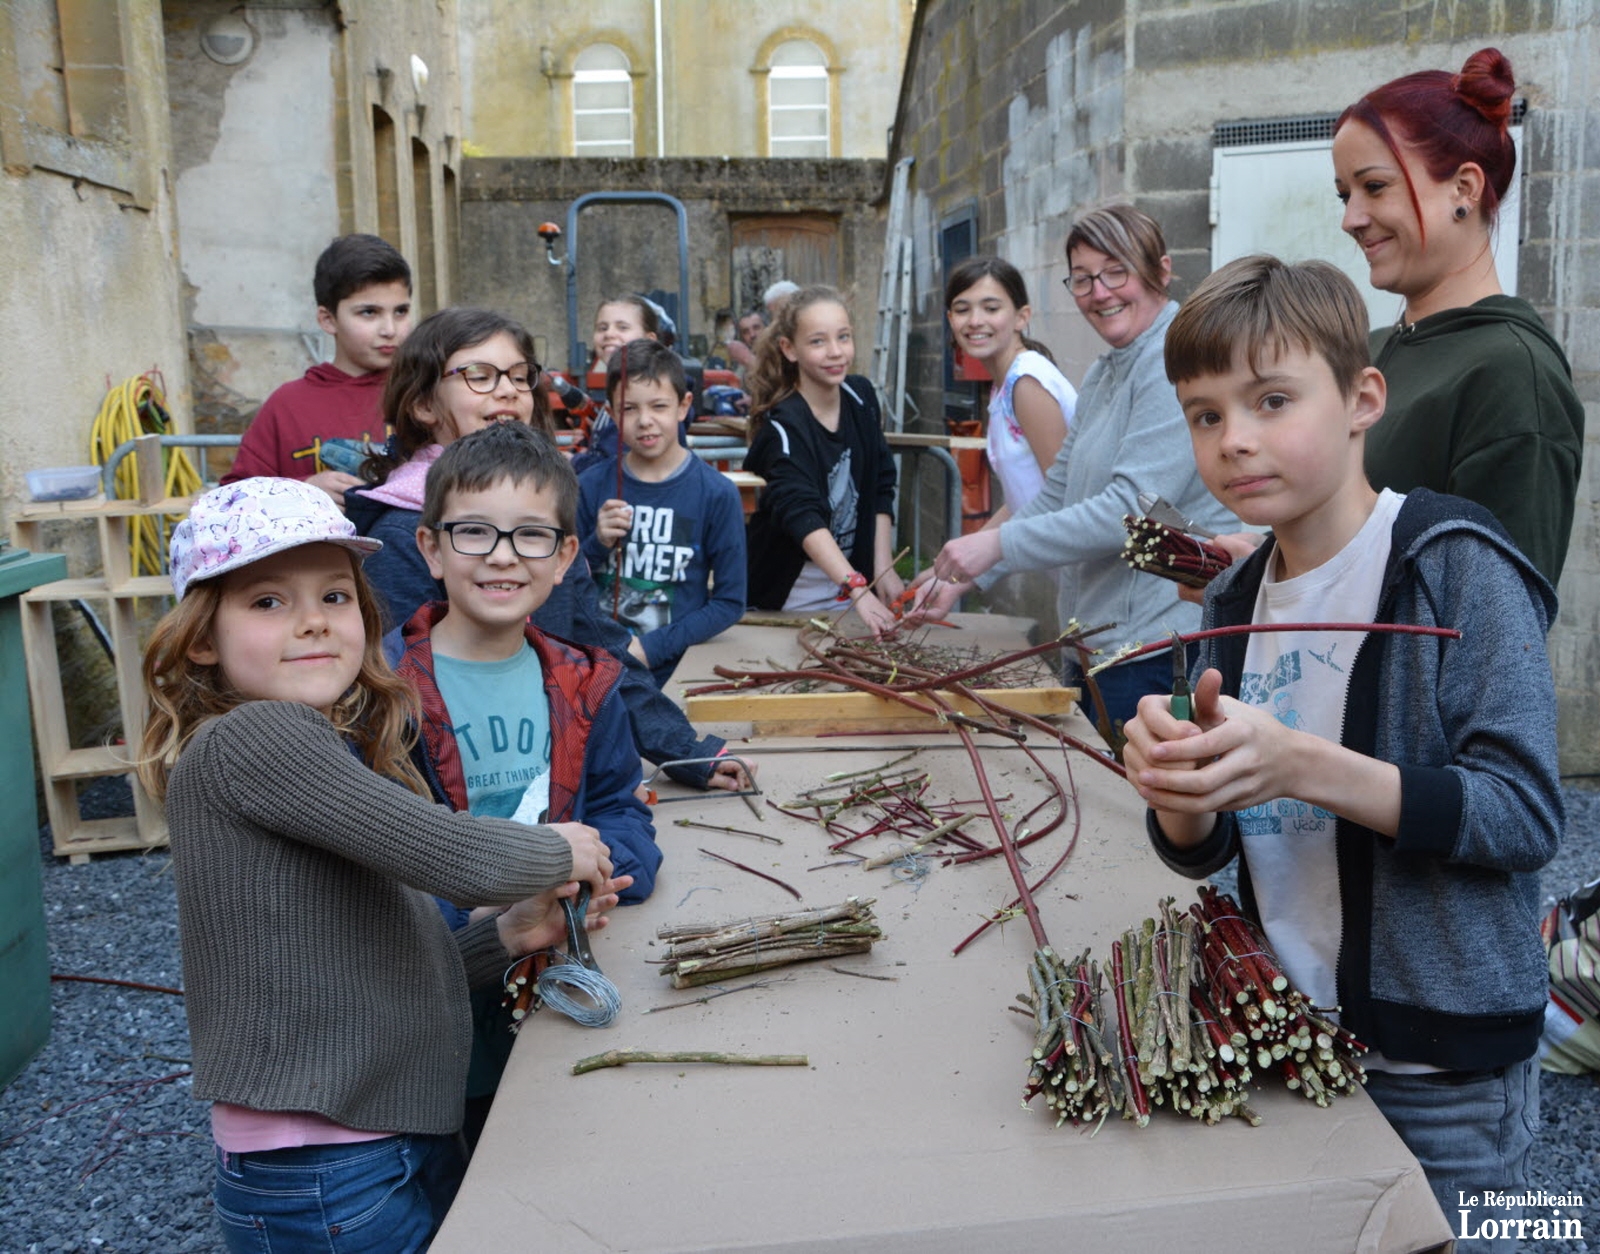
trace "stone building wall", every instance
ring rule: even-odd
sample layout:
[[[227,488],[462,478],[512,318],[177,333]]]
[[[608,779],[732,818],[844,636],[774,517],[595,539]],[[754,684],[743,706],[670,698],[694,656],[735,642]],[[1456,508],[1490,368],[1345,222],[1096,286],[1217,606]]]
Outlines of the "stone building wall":
[[[238,6],[227,0],[168,0],[162,5],[173,153],[172,174],[179,211],[183,305],[190,336],[198,419],[206,430],[239,431],[272,389],[332,355],[332,341],[318,330],[311,281],[315,260],[333,237],[354,231],[379,234],[403,252],[413,269],[417,318],[455,299],[461,129],[456,0],[348,0],[300,7]],[[202,52],[201,37],[219,21],[237,21],[241,13],[254,39],[249,56],[236,65],[220,65]]]
[[[477,156],[572,156],[572,77],[574,57],[591,43],[604,42],[621,49],[628,61],[632,88],[634,156],[747,158],[767,155],[765,98],[772,48],[788,38],[808,39],[827,57],[832,87],[831,157],[876,158],[883,156],[915,0],[700,0],[656,5],[652,0],[592,0],[580,7],[556,0],[459,0],[466,136]],[[657,10],[663,23],[658,40],[654,23]]]

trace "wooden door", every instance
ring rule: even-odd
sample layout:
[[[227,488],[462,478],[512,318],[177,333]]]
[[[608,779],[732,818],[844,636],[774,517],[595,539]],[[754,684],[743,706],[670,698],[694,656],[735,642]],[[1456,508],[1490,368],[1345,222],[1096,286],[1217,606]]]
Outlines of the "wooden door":
[[[841,275],[839,220],[834,214],[782,214],[735,219],[732,224],[732,305],[737,315],[759,305],[766,287],[783,278],[804,285],[819,283],[839,286]]]

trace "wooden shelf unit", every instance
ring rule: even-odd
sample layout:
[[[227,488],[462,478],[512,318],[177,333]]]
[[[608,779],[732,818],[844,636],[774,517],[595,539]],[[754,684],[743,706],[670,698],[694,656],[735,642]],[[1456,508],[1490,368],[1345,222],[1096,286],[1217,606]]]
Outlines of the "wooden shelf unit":
[[[76,521],[96,523],[103,577],[64,579],[37,587],[21,595],[23,637],[36,742],[55,853],[81,863],[96,853],[152,848],[167,843],[167,829],[162,808],[140,787],[130,765],[145,725],[146,701],[141,672],[144,642],[135,603],[142,599],[171,597],[171,584],[165,576],[133,576],[129,546],[131,522],[139,517],[183,515],[191,502],[185,498],[145,502],[102,499],[25,505],[12,518],[17,546],[42,553],[45,524]],[[115,658],[114,666],[125,744],[81,748],[72,747],[52,611],[53,604],[81,600],[102,604]],[[134,815],[108,819],[85,820],[79,806],[78,787],[84,780],[127,775],[132,790]]]

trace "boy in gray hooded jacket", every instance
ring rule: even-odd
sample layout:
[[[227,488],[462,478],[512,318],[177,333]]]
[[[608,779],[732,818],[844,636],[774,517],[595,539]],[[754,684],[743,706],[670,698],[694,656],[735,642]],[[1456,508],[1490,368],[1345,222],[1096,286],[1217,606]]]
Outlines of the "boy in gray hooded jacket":
[[[1543,639],[1556,609],[1553,591],[1483,508],[1429,491],[1375,493],[1362,471],[1364,433],[1383,416],[1385,382],[1368,363],[1365,311],[1352,285],[1334,267],[1253,256],[1222,267],[1182,307],[1169,333],[1165,352],[1207,488],[1247,523],[1272,527],[1273,538],[1207,589],[1205,627],[1274,623],[1279,631],[1208,639],[1198,663],[1192,722],[1173,719],[1166,697],[1146,697],[1127,729],[1129,778],[1148,802],[1150,839],[1169,866],[1199,878],[1241,854],[1240,891],[1296,983],[1369,1046],[1369,1092],[1423,1165],[1463,1249],[1513,1248],[1521,1206],[1499,1204],[1526,1185],[1526,1160],[1538,1119],[1536,1050],[1546,997],[1537,871],[1554,854],[1564,820],[1557,768],[1554,689]],[[1332,624],[1398,625],[1362,633]]]

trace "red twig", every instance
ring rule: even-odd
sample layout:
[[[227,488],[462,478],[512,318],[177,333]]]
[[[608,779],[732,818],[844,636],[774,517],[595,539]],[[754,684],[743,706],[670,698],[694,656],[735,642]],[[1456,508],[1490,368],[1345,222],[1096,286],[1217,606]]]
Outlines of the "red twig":
[[[768,881],[782,888],[798,900],[802,898],[802,894],[792,886],[782,880],[724,856],[705,849],[702,847],[697,850],[705,855],[727,864],[733,867]]]
[[[621,429],[625,408],[627,384],[626,353],[625,344],[617,398],[617,412],[612,416],[617,433],[616,499],[624,502],[624,448]],[[631,530],[619,541],[615,549],[615,569],[614,574],[612,616],[614,621],[620,621],[620,595],[627,543],[631,535]]]
[[[1239,624],[1179,634],[1179,642],[1186,645],[1209,639],[1231,636],[1275,632],[1342,632],[1423,635],[1458,641],[1462,634],[1458,629],[1407,624],[1375,623],[1329,623],[1307,622],[1282,624]],[[1140,646],[1115,658],[1115,663],[1120,664],[1148,654],[1169,650],[1173,647],[1171,636]]]
[[[184,995],[182,988],[163,986],[115,978],[57,973],[52,973],[50,978],[52,982],[77,982],[101,984],[180,996]]]
[[[1030,891],[1037,892],[1064,866],[1074,851],[1081,833],[1082,817],[1081,807],[1074,806],[1074,830],[1066,848],[1054,864],[1030,887]],[[992,926],[999,922],[1009,911],[1018,907],[1022,903],[1019,896],[989,918],[953,948],[952,956],[958,955]],[[1067,760],[1068,781],[1072,781],[1071,764]],[[1071,793],[1076,794],[1075,781]]]

